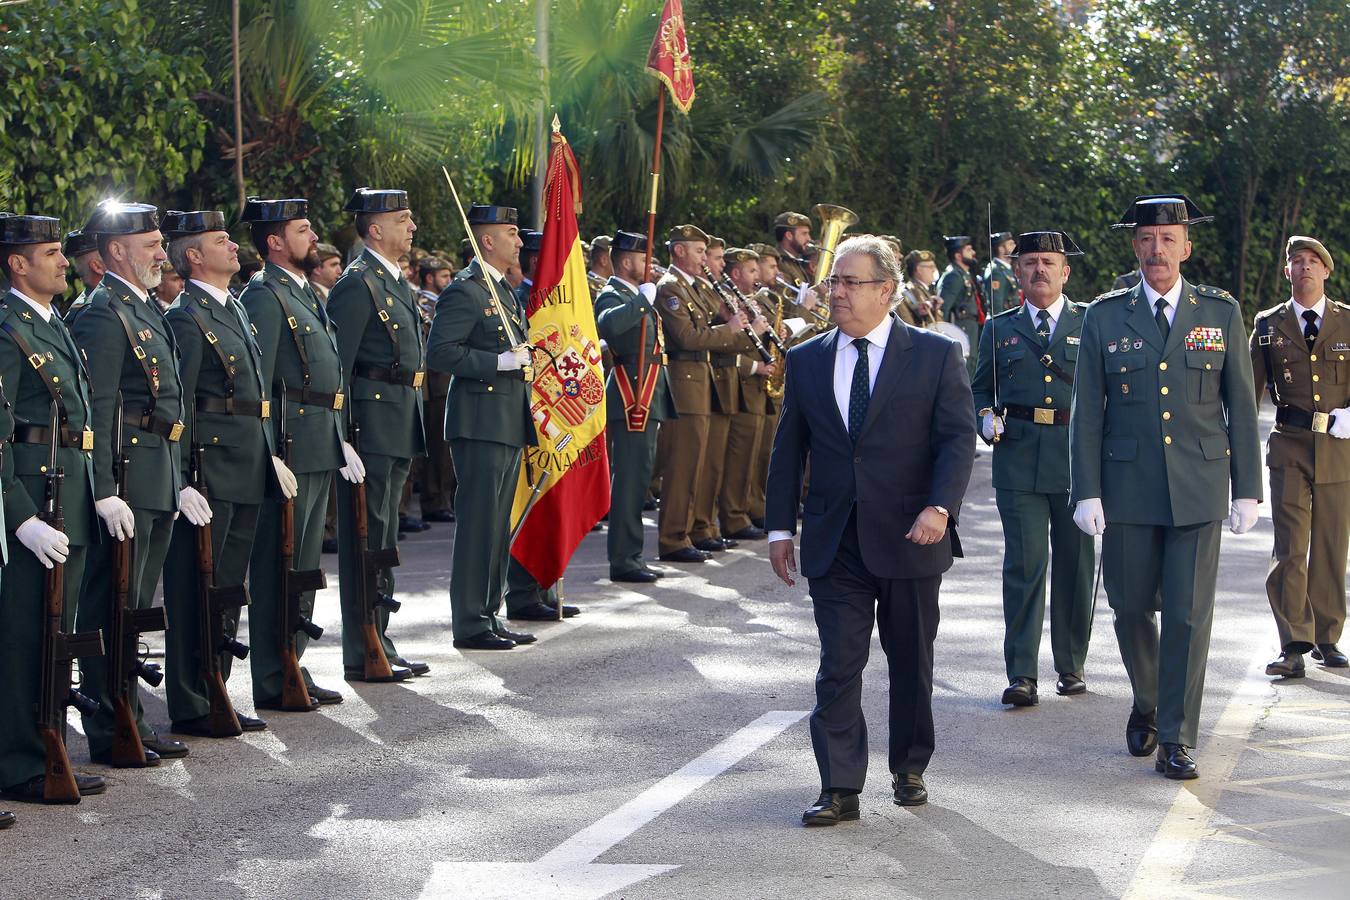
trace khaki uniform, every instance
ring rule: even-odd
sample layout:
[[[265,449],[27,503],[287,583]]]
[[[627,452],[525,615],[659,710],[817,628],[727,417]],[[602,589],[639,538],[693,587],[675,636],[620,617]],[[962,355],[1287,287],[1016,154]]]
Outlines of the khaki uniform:
[[[766,376],[752,373],[757,359],[755,353],[740,356],[737,372],[739,384],[739,407],[733,415],[725,455],[725,469],[718,499],[719,522],[722,534],[733,535],[751,526],[751,499],[753,479],[764,476],[759,472],[760,448],[769,404]]]
[[[1277,422],[1267,441],[1266,464],[1269,468],[1274,546],[1266,587],[1283,652],[1303,653],[1312,650],[1315,644],[1335,643],[1340,639],[1346,614],[1345,579],[1350,532],[1350,441],[1330,437],[1320,414],[1350,406],[1350,308],[1328,298],[1317,337],[1311,350],[1304,339],[1301,309],[1292,309],[1290,300],[1258,314],[1251,340],[1251,358],[1257,404],[1267,391],[1277,408]]]
[[[720,537],[718,506],[729,463],[727,450],[731,442],[731,432],[735,424],[738,445],[747,446],[751,439],[747,432],[748,422],[743,418],[737,423],[735,417],[740,410],[741,384],[738,371],[742,358],[739,353],[713,350],[709,353],[712,370],[712,404],[703,476],[696,484],[694,503],[694,521],[689,537],[693,544]],[[705,280],[699,279],[696,286],[709,321],[720,322],[721,299]],[[737,460],[734,465],[742,465],[744,460]]]

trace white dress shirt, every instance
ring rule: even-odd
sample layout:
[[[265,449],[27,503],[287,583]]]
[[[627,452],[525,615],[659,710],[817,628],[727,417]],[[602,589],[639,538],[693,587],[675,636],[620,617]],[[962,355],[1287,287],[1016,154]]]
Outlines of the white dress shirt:
[[[1150,285],[1146,279],[1142,279],[1145,296],[1149,304],[1151,314],[1156,315],[1156,308],[1157,300],[1161,297],[1167,301],[1165,313],[1169,326],[1174,324],[1182,289],[1183,279],[1179,276],[1176,282],[1166,294],[1160,294]]]
[[[52,308],[41,304],[19,291],[11,285],[10,290],[36,312],[41,317],[44,322],[50,322],[53,314]]]
[[[1046,310],[1049,314],[1050,324],[1050,333],[1053,335],[1068,299],[1062,293],[1057,300]],[[1031,321],[1033,329],[1038,325],[1038,316],[1041,310],[1028,301],[1024,301],[1024,308]]]
[[[1316,314],[1315,325],[1320,330],[1322,326],[1326,303],[1326,298],[1323,294],[1312,307],[1304,307],[1292,298],[1288,302],[1290,309],[1296,317],[1298,326],[1302,329],[1307,325],[1302,315],[1306,309],[1312,309]]]
[[[107,273],[121,282],[125,285],[138,297],[142,300],[148,302],[149,300],[149,294],[141,288],[129,282],[114,272],[108,271]]]
[[[400,281],[403,277],[403,272],[401,268],[398,264],[387,259],[367,245],[365,249],[370,252],[381,265],[386,269],[396,282]]]
[[[196,279],[190,279],[191,283],[196,285],[223,306],[227,305],[230,295],[228,291],[220,289],[214,286]]]

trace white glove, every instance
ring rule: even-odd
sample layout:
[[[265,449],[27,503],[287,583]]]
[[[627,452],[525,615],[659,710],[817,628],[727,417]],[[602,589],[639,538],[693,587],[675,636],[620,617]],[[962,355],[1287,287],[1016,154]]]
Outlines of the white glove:
[[[530,363],[530,355],[528,350],[523,346],[497,354],[497,371],[502,372],[520,370]]]
[[[652,283],[649,282],[639,285],[638,290],[640,295],[649,303],[654,302],[656,291],[656,286]]]
[[[992,441],[996,435],[1001,435],[1006,431],[1002,420],[991,412],[984,414],[982,428],[982,435],[987,440]]]
[[[179,510],[191,524],[197,527],[202,527],[210,523],[213,514],[208,502],[204,496],[193,487],[186,486],[180,490],[178,501]]]
[[[297,480],[294,474],[279,457],[273,455],[271,459],[278,483],[283,495],[287,499],[292,499],[296,497],[298,492]]]
[[[1350,407],[1333,410],[1332,415],[1335,421],[1331,425],[1328,432],[1333,438],[1344,439],[1350,438]]]
[[[1258,501],[1254,499],[1234,499],[1230,505],[1229,528],[1233,534],[1243,534],[1253,528],[1258,519]]]
[[[128,504],[120,498],[114,495],[95,501],[96,512],[103,520],[111,536],[118,541],[129,539],[133,537],[135,524],[134,515]]]
[[[1106,526],[1103,507],[1100,498],[1092,498],[1079,501],[1076,506],[1073,518],[1076,525],[1082,532],[1094,536],[1103,534]]]
[[[363,483],[366,473],[364,465],[358,453],[350,443],[343,441],[342,450],[346,465],[339,470],[341,477],[353,484]]]
[[[69,554],[69,540],[66,534],[41,521],[38,517],[32,516],[17,527],[15,537],[34,554],[38,561],[48,569],[52,569],[56,563],[65,563]]]

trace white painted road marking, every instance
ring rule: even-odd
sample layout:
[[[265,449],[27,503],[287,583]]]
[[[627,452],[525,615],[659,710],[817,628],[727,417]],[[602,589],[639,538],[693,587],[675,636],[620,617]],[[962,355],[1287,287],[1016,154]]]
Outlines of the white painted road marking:
[[[421,896],[426,900],[456,896],[487,900],[541,896],[563,900],[595,900],[639,881],[679,867],[671,865],[599,864],[593,861],[731,767],[752,754],[808,715],[808,711],[770,711],[618,808],[576,834],[533,863],[461,862],[437,862]]]

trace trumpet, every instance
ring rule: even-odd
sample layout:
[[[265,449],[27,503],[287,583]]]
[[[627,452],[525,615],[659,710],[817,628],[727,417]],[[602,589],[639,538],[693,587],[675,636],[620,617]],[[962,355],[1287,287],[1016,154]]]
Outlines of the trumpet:
[[[728,294],[713,276],[708,266],[704,265],[702,271],[706,279],[724,303],[733,313],[749,315],[748,311],[743,308],[735,296]],[[774,357],[747,321],[742,331],[750,340],[755,351],[765,363],[773,363]]]
[[[833,326],[828,313],[821,311],[819,306],[809,309],[804,306],[797,304],[814,329],[823,330]],[[776,278],[776,283],[779,287],[781,296],[785,299],[796,303],[796,299],[800,286],[794,285],[779,274]]]
[[[763,311],[754,298],[744,294],[728,276],[724,274],[721,282],[721,286],[733,292],[741,304],[747,307],[752,317],[763,317]],[[786,353],[786,346],[777,332],[771,328],[765,331],[762,337],[777,350],[780,355]],[[768,293],[767,289],[761,288],[764,293]]]

